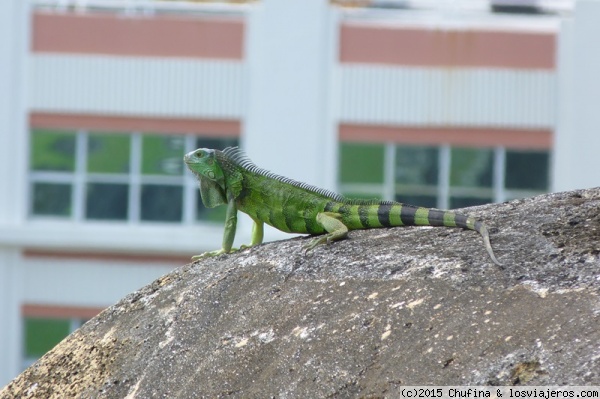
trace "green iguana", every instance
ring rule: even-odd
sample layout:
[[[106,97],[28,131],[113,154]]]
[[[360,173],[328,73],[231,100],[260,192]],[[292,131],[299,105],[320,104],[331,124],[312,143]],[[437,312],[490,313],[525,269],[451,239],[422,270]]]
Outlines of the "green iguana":
[[[263,242],[263,222],[285,232],[320,235],[305,246],[306,252],[320,245],[345,238],[349,230],[413,225],[459,227],[477,231],[483,238],[486,250],[494,263],[500,265],[493,252],[490,242],[487,227],[475,218],[458,214],[453,212],[414,206],[390,201],[362,200],[348,199],[338,194],[274,174],[258,167],[238,147],[229,147],[222,151],[210,149],[198,149],[185,155],[184,161],[199,181],[201,197],[204,205],[209,208],[227,204],[227,209],[222,249],[195,256],[192,259],[229,253],[235,250],[232,246],[236,231],[238,209],[247,214],[254,220],[250,247]]]

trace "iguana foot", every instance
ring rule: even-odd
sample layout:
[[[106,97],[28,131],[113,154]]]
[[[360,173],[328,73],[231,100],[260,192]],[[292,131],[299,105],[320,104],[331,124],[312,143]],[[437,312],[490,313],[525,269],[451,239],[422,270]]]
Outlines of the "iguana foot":
[[[329,235],[324,235],[311,240],[311,242],[305,245],[303,248],[305,251],[304,253],[305,255],[319,245],[328,244],[331,242],[330,239],[330,235],[328,234]]]
[[[227,252],[224,248],[218,250],[206,252],[202,254],[198,255],[192,256],[191,260],[194,261],[201,259],[212,257],[215,257],[224,254],[231,253],[238,250],[237,248],[232,248],[228,251]]]

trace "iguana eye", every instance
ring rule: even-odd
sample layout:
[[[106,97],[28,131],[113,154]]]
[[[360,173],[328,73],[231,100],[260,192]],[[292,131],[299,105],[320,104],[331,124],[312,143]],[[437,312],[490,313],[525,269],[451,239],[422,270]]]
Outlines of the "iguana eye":
[[[204,152],[202,151],[198,151],[197,153],[196,151],[196,155],[198,158],[202,158],[204,156]]]

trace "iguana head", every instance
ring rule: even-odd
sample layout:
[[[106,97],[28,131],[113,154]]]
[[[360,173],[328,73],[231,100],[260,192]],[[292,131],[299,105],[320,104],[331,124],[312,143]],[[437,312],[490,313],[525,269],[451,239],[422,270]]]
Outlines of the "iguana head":
[[[190,170],[192,171],[199,181],[201,195],[203,203],[206,207],[212,208],[227,203],[225,177],[222,169],[217,160],[216,150],[202,148],[190,152],[184,156],[184,161]]]

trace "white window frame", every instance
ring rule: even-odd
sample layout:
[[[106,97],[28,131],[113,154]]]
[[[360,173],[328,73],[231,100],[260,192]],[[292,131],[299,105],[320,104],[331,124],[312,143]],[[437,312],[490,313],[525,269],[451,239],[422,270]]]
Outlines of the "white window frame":
[[[57,171],[39,171],[29,170],[30,198],[28,208],[28,218],[38,220],[63,220],[86,223],[114,223],[147,224],[158,223],[191,225],[210,221],[197,220],[197,200],[198,192],[196,178],[184,167],[183,174],[175,176],[142,174],[141,168],[142,150],[142,137],[147,134],[137,131],[120,133],[130,138],[130,146],[129,173],[125,174],[97,173],[87,173],[88,140],[93,131],[81,129],[75,131],[75,163],[74,170],[69,172]],[[126,219],[120,220],[107,220],[87,219],[85,215],[86,189],[88,183],[109,183],[126,184],[128,188],[128,215]],[[149,184],[178,186],[182,188],[182,221],[146,221],[141,219],[141,203],[142,187]],[[67,216],[39,215],[33,212],[33,187],[35,183],[51,183],[69,184],[71,188],[71,214]],[[196,141],[203,137],[195,134],[183,133],[175,135],[184,139],[184,154],[195,149]],[[155,135],[168,136],[169,134],[156,133]]]
[[[449,209],[451,197],[463,194],[475,198],[479,196],[489,198],[487,193],[491,190],[492,201],[497,203],[512,199],[534,196],[548,192],[541,190],[534,190],[510,189],[505,187],[506,155],[510,148],[498,146],[492,148],[493,153],[492,188],[450,188],[451,152],[453,146],[446,144],[434,146],[438,148],[438,183],[436,187],[420,187],[414,186],[410,194],[436,196],[437,200],[436,208]],[[340,183],[340,191],[361,194],[371,194],[378,193],[383,200],[394,200],[396,192],[401,191],[395,181],[396,147],[400,144],[389,142],[384,144],[384,163],[383,183]],[[552,172],[549,164],[548,175]]]

